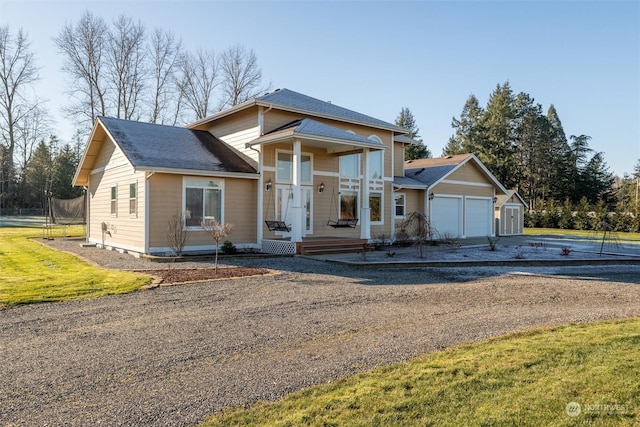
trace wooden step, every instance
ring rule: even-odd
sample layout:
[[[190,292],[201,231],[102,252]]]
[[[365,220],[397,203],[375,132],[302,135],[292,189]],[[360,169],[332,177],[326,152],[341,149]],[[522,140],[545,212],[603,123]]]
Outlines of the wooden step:
[[[297,253],[305,255],[336,254],[334,253],[353,253],[362,252],[367,244],[367,240],[361,239],[314,239],[297,243]]]

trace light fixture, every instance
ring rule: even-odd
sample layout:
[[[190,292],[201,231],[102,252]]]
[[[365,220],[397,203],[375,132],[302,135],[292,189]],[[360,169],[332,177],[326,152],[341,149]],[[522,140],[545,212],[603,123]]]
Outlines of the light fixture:
[[[493,197],[492,202],[493,200],[494,205],[497,201],[497,197]]]
[[[271,178],[269,178],[265,185],[265,191],[268,192],[271,190],[272,186],[272,182]]]
[[[435,195],[436,194],[432,193],[429,195],[429,199],[430,201],[434,199]]]
[[[322,181],[318,187],[318,193],[321,194],[324,192],[325,186],[323,182]]]

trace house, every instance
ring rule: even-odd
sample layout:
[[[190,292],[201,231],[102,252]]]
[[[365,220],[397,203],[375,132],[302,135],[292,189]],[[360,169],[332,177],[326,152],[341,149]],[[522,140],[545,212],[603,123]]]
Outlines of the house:
[[[185,229],[191,233],[184,252],[212,251],[216,246],[199,224],[209,219],[236,225],[228,239],[240,248],[256,248],[273,253],[293,253],[300,251],[303,243],[323,239],[348,239],[363,242],[382,235],[394,237],[397,223],[411,210],[430,212],[442,233],[460,237],[495,234],[493,216],[493,199],[507,192],[475,156],[434,159],[404,163],[404,147],[412,142],[406,130],[393,124],[287,89],[281,89],[216,113],[184,127],[174,127],[103,117],[97,119],[74,179],[74,184],[88,189],[87,240],[101,246],[135,254],[168,254],[172,252],[167,242],[167,224],[174,215],[183,214]]]

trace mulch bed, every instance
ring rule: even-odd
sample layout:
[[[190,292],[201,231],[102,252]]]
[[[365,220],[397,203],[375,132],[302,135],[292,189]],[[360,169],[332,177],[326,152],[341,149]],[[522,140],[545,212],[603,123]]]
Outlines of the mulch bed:
[[[272,271],[263,268],[243,267],[219,267],[216,272],[215,268],[183,269],[179,268],[146,270],[134,270],[137,272],[143,273],[162,278],[160,283],[170,284],[209,280],[233,278],[271,274]]]

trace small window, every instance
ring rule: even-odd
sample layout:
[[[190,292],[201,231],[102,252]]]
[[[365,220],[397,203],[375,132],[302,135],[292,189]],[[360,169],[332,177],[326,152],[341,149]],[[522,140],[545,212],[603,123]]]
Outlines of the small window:
[[[382,222],[382,193],[376,192],[371,192],[369,195],[370,219],[371,222]]]
[[[292,182],[293,178],[293,154],[290,152],[279,152],[277,154],[276,169],[277,167],[276,180],[279,182]],[[301,182],[306,183],[311,183],[311,156],[308,154],[302,154],[301,157],[301,171],[300,169]]]
[[[129,214],[133,216],[137,215],[137,183],[130,183],[129,188]]]
[[[357,209],[358,211],[358,192],[353,191],[340,190],[340,219],[358,219]]]
[[[381,150],[378,150],[369,152],[369,180],[379,180],[383,178],[383,155]]]
[[[110,201],[111,199],[110,208],[110,212],[112,216],[116,216],[117,214],[117,186],[112,186],[111,189],[111,196]]]
[[[341,177],[352,178],[358,178],[359,174],[359,166],[360,158],[359,154],[353,154],[351,155],[344,155],[339,158],[339,173]]]
[[[403,193],[396,193],[394,197],[395,205],[395,216],[398,218],[404,218],[405,214],[405,208],[406,204],[405,199],[405,194]]]

